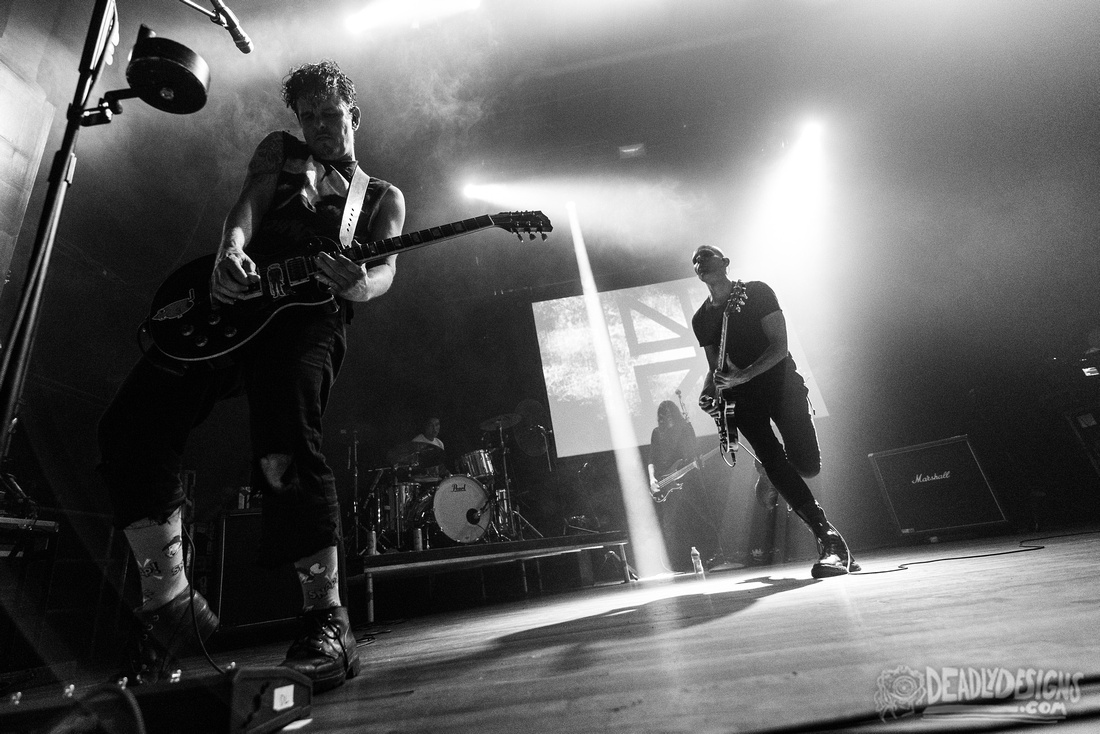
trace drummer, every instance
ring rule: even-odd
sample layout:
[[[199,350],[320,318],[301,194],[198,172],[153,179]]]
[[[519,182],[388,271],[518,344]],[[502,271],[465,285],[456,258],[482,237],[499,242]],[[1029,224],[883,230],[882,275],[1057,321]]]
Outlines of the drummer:
[[[416,477],[413,477],[418,481],[431,480],[438,480],[445,477],[449,474],[446,469],[443,452],[445,448],[443,441],[439,437],[441,426],[440,418],[432,416],[427,418],[421,426],[421,432],[411,440],[415,444],[424,444],[437,447],[441,452],[418,452],[421,457],[430,456],[439,456],[439,464],[429,465],[421,464],[416,470]]]
[[[437,417],[429,417],[424,422],[421,427],[423,431],[412,439],[414,442],[430,444],[436,446],[441,449],[445,449],[444,443],[439,437],[441,426],[441,420]]]

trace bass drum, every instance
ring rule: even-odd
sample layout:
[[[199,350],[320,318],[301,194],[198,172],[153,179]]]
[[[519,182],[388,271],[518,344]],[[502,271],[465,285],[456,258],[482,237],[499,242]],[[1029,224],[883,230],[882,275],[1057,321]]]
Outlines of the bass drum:
[[[487,531],[492,516],[490,495],[483,485],[471,477],[460,475],[452,475],[439,483],[432,493],[420,498],[409,515],[410,523],[421,526],[435,525],[448,539],[461,544],[473,543],[481,539]]]

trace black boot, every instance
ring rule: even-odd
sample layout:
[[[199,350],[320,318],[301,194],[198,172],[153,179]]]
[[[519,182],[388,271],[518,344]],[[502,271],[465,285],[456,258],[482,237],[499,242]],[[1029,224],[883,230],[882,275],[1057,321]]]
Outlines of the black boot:
[[[281,665],[302,673],[312,680],[315,693],[341,686],[344,682],[358,674],[361,664],[346,607],[342,607],[314,610],[304,613],[301,618],[303,628],[300,635],[290,647]]]
[[[129,669],[126,673],[130,686],[156,682],[171,675],[178,667],[178,660],[181,654],[198,651],[200,640],[205,642],[218,626],[218,619],[203,596],[195,590],[193,597],[189,586],[169,602],[152,611],[135,611],[134,616],[137,627],[131,636],[128,646]]]
[[[821,578],[844,575],[850,572],[857,572],[861,569],[851,556],[843,538],[827,519],[823,510],[816,500],[795,509],[796,514],[803,520],[813,533],[817,541],[820,559],[812,568],[811,575],[815,578]]]

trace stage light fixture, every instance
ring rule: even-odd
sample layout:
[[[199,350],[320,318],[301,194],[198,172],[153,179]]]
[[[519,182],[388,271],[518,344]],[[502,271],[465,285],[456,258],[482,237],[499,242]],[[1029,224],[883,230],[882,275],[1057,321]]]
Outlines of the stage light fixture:
[[[125,76],[130,88],[106,92],[97,106],[84,111],[81,122],[84,127],[112,122],[113,116],[122,113],[121,99],[139,98],[156,109],[173,114],[190,114],[202,109],[206,102],[210,81],[210,69],[204,59],[183,45],[165,38],[156,37],[156,33],[143,24],[139,30],[138,38],[130,54]]]
[[[160,38],[151,30],[142,24],[126,70],[126,80],[140,99],[156,109],[175,114],[189,114],[197,111],[205,105],[210,81],[210,71],[206,61],[183,45],[165,38]]]

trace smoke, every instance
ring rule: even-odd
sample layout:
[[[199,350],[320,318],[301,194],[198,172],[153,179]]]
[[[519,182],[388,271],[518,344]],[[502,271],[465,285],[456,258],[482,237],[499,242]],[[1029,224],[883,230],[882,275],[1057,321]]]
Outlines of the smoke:
[[[472,186],[469,190],[471,196],[509,208],[542,210],[554,221],[565,221],[567,202],[573,202],[590,238],[599,242],[601,250],[619,250],[640,256],[690,250],[683,242],[691,242],[706,232],[713,232],[719,224],[711,222],[711,196],[692,189],[677,179],[665,176],[608,176],[548,177],[527,181]]]
[[[384,74],[368,80],[373,87],[374,97],[368,104],[367,116],[373,124],[378,148],[386,151],[399,150],[423,160],[452,162],[464,149],[473,129],[485,118],[493,86],[492,43],[470,43],[465,40],[480,33],[470,28],[454,27],[474,25],[476,18],[461,23],[451,22],[445,28],[430,28],[408,32],[411,42],[388,47]]]

